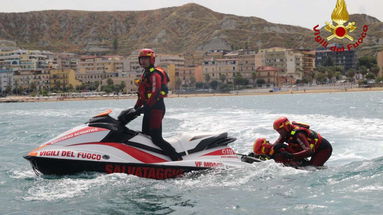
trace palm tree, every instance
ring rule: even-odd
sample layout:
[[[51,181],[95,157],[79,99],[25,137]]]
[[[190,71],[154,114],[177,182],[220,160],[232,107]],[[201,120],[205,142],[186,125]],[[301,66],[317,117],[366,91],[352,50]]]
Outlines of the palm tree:
[[[209,83],[210,79],[210,75],[209,74],[205,74],[205,79],[206,83]]]
[[[255,82],[256,78],[257,80],[256,73],[257,72],[254,72],[251,74],[252,84],[253,82],[253,86],[254,88],[256,83]]]
[[[219,74],[219,78],[223,84],[226,80],[226,75],[222,74]]]
[[[179,90],[181,86],[182,82],[183,81],[179,78],[177,78],[176,81],[175,85],[176,83],[176,89],[178,89]]]
[[[191,77],[190,80],[190,85],[191,87],[195,87],[196,81],[195,77]]]

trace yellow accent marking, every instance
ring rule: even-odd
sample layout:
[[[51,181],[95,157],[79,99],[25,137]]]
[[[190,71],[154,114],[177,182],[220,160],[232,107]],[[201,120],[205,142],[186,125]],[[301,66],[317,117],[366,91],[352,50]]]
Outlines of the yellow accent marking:
[[[343,39],[346,38],[352,41],[355,39],[353,37],[349,35],[349,32],[352,32],[357,28],[355,22],[349,22],[348,25],[344,25],[349,21],[349,15],[345,1],[346,0],[337,0],[336,7],[333,12],[331,17],[333,22],[326,22],[325,30],[326,30],[333,34],[326,39],[329,41],[335,38],[339,39]],[[344,35],[337,35],[336,32],[338,28],[342,28],[346,31]],[[336,23],[336,26],[332,23]]]
[[[273,155],[275,153],[273,148],[272,148],[269,154],[269,155]]]

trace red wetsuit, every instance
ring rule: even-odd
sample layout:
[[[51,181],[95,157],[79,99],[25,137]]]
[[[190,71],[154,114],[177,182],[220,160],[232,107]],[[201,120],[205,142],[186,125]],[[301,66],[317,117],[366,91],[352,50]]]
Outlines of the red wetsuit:
[[[274,154],[271,156],[274,161],[278,163],[282,163],[286,166],[290,166],[295,167],[303,166],[307,165],[307,160],[303,158],[298,159],[291,159],[287,158],[284,156],[283,155],[284,152],[287,152],[291,154],[298,152],[298,150],[294,148],[293,148],[289,145],[287,145],[283,144],[283,147],[278,149],[279,150],[274,149]]]
[[[297,160],[305,158],[311,157],[310,161],[309,161],[308,165],[317,166],[323,166],[325,162],[329,159],[332,153],[332,147],[330,143],[319,134],[312,130],[294,125],[293,130],[285,137],[280,136],[276,143],[279,144],[284,142],[288,143],[288,147],[291,154],[292,154],[292,158],[289,158],[289,160]]]
[[[166,95],[161,95],[163,81],[162,80],[162,76],[161,71],[156,68],[152,67],[145,71],[141,78],[139,86],[138,95],[138,99],[135,106],[136,109],[142,106],[144,107],[144,117],[142,129],[142,133],[149,134],[151,129],[161,129],[162,125],[162,120],[164,116],[165,112],[165,105],[163,99]]]
[[[163,98],[167,96],[167,90],[166,85],[169,80],[167,74],[160,68],[149,67],[151,68],[146,69],[144,73],[141,78],[139,85],[138,94],[138,99],[136,103],[135,108],[136,109],[142,106],[144,107],[144,114],[142,128],[142,132],[151,136],[153,143],[159,147],[173,160],[180,160],[181,156],[178,155],[173,147],[167,142],[162,138],[162,120],[165,114],[165,106]]]

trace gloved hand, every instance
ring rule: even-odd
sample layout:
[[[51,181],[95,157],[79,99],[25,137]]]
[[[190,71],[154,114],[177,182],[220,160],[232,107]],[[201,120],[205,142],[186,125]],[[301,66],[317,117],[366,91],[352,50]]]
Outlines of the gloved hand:
[[[140,115],[136,113],[138,112],[133,108],[132,108],[125,110],[120,113],[118,117],[118,120],[124,125],[125,125],[136,118],[136,117]]]
[[[273,148],[275,152],[279,152],[281,149],[286,148],[287,148],[287,145],[283,143],[282,143],[275,145]]]
[[[294,155],[288,152],[284,151],[280,153],[281,156],[286,159],[293,159],[294,157]]]
[[[136,113],[138,117],[139,116],[143,113],[144,113],[144,107],[139,107],[134,109],[136,109]]]

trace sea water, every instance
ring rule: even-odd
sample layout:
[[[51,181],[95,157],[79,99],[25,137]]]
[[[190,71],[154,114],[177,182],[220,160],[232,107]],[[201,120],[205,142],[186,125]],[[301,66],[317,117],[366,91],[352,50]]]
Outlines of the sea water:
[[[169,180],[151,180],[123,174],[113,174],[85,173],[72,176],[36,176],[32,170],[30,164],[22,156],[46,141],[67,130],[85,122],[92,116],[107,109],[113,109],[112,116],[116,117],[119,112],[134,105],[134,100],[73,101],[34,103],[16,103],[0,104],[0,214],[268,214],[383,214],[383,92],[354,93],[293,94],[289,95],[175,98],[166,99],[166,114],[163,125],[164,138],[170,138],[176,135],[229,132],[230,136],[238,139],[230,145],[239,153],[249,153],[255,139],[261,137],[274,141],[278,136],[272,128],[273,121],[280,116],[286,116],[291,120],[310,124],[314,130],[322,134],[333,145],[333,155],[326,164],[328,168],[323,170],[300,170],[282,166],[271,161],[256,163],[248,168],[213,170]],[[131,129],[140,130],[142,117],[128,124]]]

